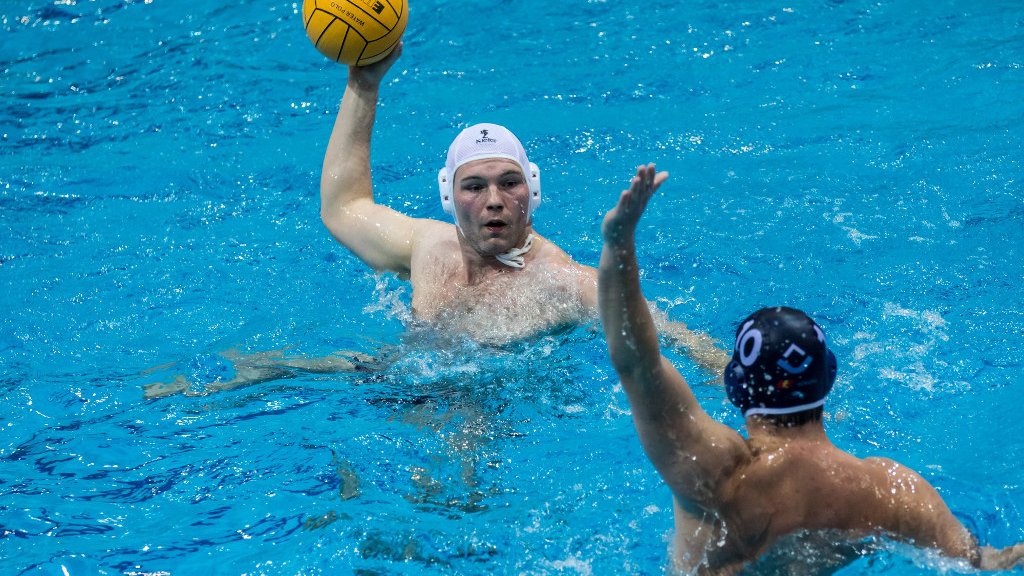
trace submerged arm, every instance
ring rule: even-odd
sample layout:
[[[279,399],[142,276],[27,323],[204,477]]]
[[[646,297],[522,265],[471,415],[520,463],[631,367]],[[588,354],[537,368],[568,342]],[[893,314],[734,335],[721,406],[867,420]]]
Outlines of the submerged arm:
[[[720,379],[726,366],[730,360],[730,354],[720,347],[720,343],[705,332],[690,329],[685,323],[670,320],[664,312],[655,308],[652,312],[655,324],[660,334],[665,337],[675,346],[679,348],[702,369]]]
[[[302,374],[331,374],[345,372],[364,372],[376,370],[382,364],[380,359],[353,351],[341,350],[323,357],[310,357],[287,355],[281,350],[252,353],[241,353],[232,349],[223,352],[215,357],[228,362],[228,372],[234,374],[228,379],[220,379],[218,374],[206,381],[191,381],[185,374],[176,374],[171,382],[154,382],[144,385],[144,398],[149,399],[180,393],[187,395],[202,395],[270,381],[290,379]],[[169,366],[162,366],[143,372],[146,373]]]
[[[740,462],[746,452],[742,438],[734,431],[715,421],[703,411],[682,375],[661,355],[657,327],[642,293],[639,278],[635,244],[636,225],[652,194],[667,178],[667,173],[655,173],[654,165],[639,168],[627,191],[623,192],[616,207],[608,213],[602,226],[604,243],[598,274],[599,310],[611,359],[630,401],[635,425],[647,455],[679,499],[709,507],[714,505],[712,495],[720,480]]]
[[[985,546],[980,548],[980,561],[978,567],[984,570],[1008,570],[1024,566],[1024,542],[1019,544],[1001,549]]]
[[[665,312],[661,310],[652,302],[647,303],[656,331],[706,372],[714,376],[714,380],[720,380],[724,370],[730,359],[730,354],[720,347],[720,343],[705,332],[689,328],[685,323],[670,320]],[[583,304],[589,308],[594,309],[598,308],[597,271],[590,267],[580,266],[588,272],[582,279],[580,289],[583,295]]]

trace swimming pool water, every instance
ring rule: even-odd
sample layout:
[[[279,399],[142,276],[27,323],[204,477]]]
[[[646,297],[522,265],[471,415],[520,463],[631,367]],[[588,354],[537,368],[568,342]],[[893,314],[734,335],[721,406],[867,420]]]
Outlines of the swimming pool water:
[[[603,339],[593,324],[495,350],[407,325],[409,291],[398,279],[375,277],[330,238],[318,221],[318,171],[346,74],[311,48],[300,27],[299,3],[251,3],[60,0],[0,5],[0,305],[0,572],[14,574],[426,574],[650,574],[664,571],[671,525],[671,498],[636,442],[626,401],[605,358]],[[644,289],[671,315],[728,342],[736,321],[762,305],[789,304],[812,312],[830,335],[841,366],[826,425],[839,446],[859,456],[887,455],[922,472],[984,544],[1003,546],[1024,540],[1024,445],[1016,409],[1024,399],[1017,381],[1024,362],[1022,119],[1024,115],[1024,15],[1016,2],[910,1],[474,3],[415,0],[402,54],[384,87],[374,140],[373,167],[378,200],[418,217],[443,218],[432,183],[446,146],[461,127],[480,120],[505,124],[518,133],[543,174],[545,202],[536,215],[537,229],[583,263],[597,264],[600,220],[637,163],[654,161],[673,174],[641,224]],[[283,350],[303,357],[350,349],[386,357],[378,371],[287,378],[224,392],[143,400],[143,385],[182,373],[198,377],[230,372],[222,352]],[[949,561],[894,545],[843,570],[847,574],[921,574],[962,570]],[[713,416],[741,426],[719,389],[671,350]]]

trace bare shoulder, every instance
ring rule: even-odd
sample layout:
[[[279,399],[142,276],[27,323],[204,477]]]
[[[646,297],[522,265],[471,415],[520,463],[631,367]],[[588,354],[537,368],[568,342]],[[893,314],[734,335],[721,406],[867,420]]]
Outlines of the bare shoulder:
[[[536,232],[533,232],[534,238],[534,245],[539,257],[547,261],[578,265],[560,246]]]
[[[441,303],[446,301],[446,286],[462,267],[457,231],[454,225],[434,220],[422,219],[418,224],[410,239],[410,266],[406,278],[411,282],[413,290],[413,305],[418,317],[430,318],[437,310]]]
[[[414,251],[433,251],[438,248],[447,247],[457,249],[458,243],[457,230],[453,224],[431,219],[416,219],[414,223],[412,242]]]
[[[976,565],[978,552],[975,540],[952,513],[937,490],[924,478],[914,470],[889,458],[865,458],[865,464],[880,469],[886,474],[887,482],[885,489],[888,495],[893,524],[886,527],[895,535],[912,540],[921,546],[934,547],[950,556],[966,558]]]
[[[912,469],[892,459],[884,457],[867,457],[860,461],[860,467],[866,477],[871,479],[880,490],[880,494],[887,494],[891,504],[896,505],[896,509],[905,509],[916,506],[922,503],[939,499],[937,494],[928,482]]]
[[[881,478],[878,483],[884,483],[885,493],[889,494],[895,509],[903,515],[905,519],[919,515],[926,517],[932,517],[936,511],[949,511],[941,497],[932,485],[916,471],[889,458],[872,457],[863,460],[864,466],[871,470],[873,476]]]
[[[884,457],[871,456],[863,459],[861,461],[864,465],[870,468],[888,471],[904,468],[906,468],[894,460]]]
[[[874,475],[885,478],[889,481],[894,481],[903,482],[910,481],[915,483],[924,480],[914,470],[890,458],[873,456],[860,460],[862,467]]]
[[[534,233],[535,238],[534,243],[537,259],[547,265],[560,270],[580,275],[588,281],[592,281],[596,284],[596,269],[592,267],[581,264],[576,261],[564,250],[553,242],[543,237],[538,234]]]
[[[556,244],[534,232],[535,238],[535,245],[539,249],[537,253],[537,259],[546,270],[547,274],[559,277],[564,284],[573,286],[583,306],[588,309],[597,309],[597,272],[595,268],[578,263],[566,252]]]

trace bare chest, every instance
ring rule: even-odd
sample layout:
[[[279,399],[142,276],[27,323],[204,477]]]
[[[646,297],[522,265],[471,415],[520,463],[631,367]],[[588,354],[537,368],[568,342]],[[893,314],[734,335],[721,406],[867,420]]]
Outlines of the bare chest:
[[[460,271],[453,267],[440,266],[413,277],[413,310],[416,317],[444,330],[462,333],[480,342],[500,344],[525,338],[567,325],[579,323],[590,318],[594,314],[583,306],[578,280],[572,272],[537,265],[530,270],[512,270],[492,275],[473,285],[459,284]]]

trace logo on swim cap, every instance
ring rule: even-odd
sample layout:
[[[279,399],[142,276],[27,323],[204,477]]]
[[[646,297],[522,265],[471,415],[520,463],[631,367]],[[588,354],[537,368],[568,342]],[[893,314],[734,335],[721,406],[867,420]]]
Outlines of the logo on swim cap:
[[[503,126],[483,123],[468,127],[457,136],[448,149],[445,167],[438,172],[438,184],[443,209],[448,214],[454,216],[453,192],[454,188],[454,176],[459,167],[474,160],[502,158],[514,161],[519,165],[529,186],[530,194],[528,216],[532,218],[533,211],[541,204],[540,177],[538,166],[530,162],[521,143],[515,135]]]
[[[733,356],[724,373],[725,386],[730,401],[747,416],[758,414],[774,415],[788,414],[815,408],[822,405],[835,380],[837,369],[835,357],[827,346],[824,334],[814,321],[800,310],[784,307],[773,307],[760,310],[743,321],[737,331]]]

